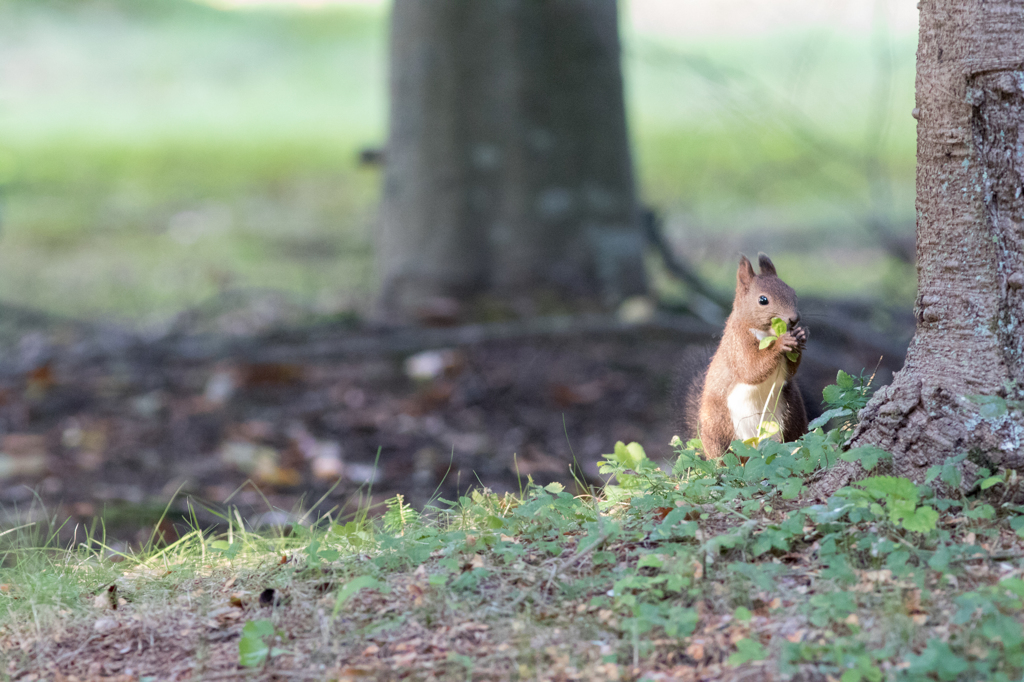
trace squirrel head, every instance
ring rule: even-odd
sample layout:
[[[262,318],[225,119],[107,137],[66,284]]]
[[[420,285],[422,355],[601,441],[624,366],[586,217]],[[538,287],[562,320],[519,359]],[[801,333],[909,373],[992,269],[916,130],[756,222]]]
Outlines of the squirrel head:
[[[737,285],[732,316],[744,327],[768,333],[771,327],[771,319],[778,317],[787,322],[788,329],[792,330],[799,322],[800,316],[797,305],[797,298],[794,290],[778,277],[775,267],[770,259],[763,253],[758,256],[760,274],[755,274],[752,264],[745,256],[741,256],[737,276]]]

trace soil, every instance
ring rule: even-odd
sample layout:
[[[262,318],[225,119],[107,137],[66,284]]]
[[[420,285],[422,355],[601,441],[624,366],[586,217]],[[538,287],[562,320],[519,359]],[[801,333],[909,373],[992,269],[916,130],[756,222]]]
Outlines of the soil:
[[[640,441],[653,459],[669,461],[679,419],[675,387],[690,349],[715,343],[716,326],[662,313],[646,324],[626,325],[605,317],[560,318],[436,329],[382,328],[347,320],[241,335],[176,331],[156,337],[53,320],[12,309],[0,335],[0,447],[0,501],[11,523],[46,519],[64,521],[61,537],[82,539],[84,530],[101,517],[115,549],[144,542],[154,533],[170,541],[192,524],[215,525],[234,506],[251,527],[289,526],[328,514],[338,516],[401,493],[418,507],[438,498],[451,499],[475,486],[517,491],[522,481],[601,484],[596,462],[619,441]],[[880,316],[876,308],[831,302],[802,302],[812,335],[799,376],[805,392],[816,398],[840,368],[854,373],[878,367],[876,383],[886,383],[900,365],[913,322],[908,313]]]

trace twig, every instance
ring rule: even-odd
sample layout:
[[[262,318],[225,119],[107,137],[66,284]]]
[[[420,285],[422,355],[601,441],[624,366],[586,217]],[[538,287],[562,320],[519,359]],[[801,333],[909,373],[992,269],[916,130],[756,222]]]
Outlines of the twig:
[[[576,552],[554,568],[545,583],[542,589],[546,590],[550,588],[555,576],[562,571],[571,566],[594,551],[601,546],[611,537],[613,533],[609,532],[601,535],[592,543],[582,550]],[[517,598],[510,603],[506,609],[509,612],[513,612],[526,598],[531,593],[527,591],[523,591]],[[541,565],[543,565],[557,560],[557,557],[553,557]]]
[[[546,582],[544,589],[550,589],[552,583],[556,575],[575,564],[601,546],[612,536],[612,532],[606,532],[601,535],[592,543],[582,550],[579,550],[559,565],[555,567]]]
[[[86,638],[86,639],[77,649],[63,654],[54,659],[54,663],[58,664],[65,660],[76,657],[97,639],[98,635],[93,635]]]
[[[950,561],[969,561],[978,560],[1001,561],[1012,559],[1024,558],[1024,552],[1002,552],[1004,553],[990,554],[985,555],[977,554],[970,556],[955,557]]]
[[[69,362],[77,364],[95,364],[112,360],[157,363],[170,361],[189,362],[207,362],[230,357],[247,362],[282,363],[401,355],[428,349],[458,346],[474,346],[490,342],[583,336],[649,336],[655,332],[685,340],[704,342],[718,330],[699,319],[661,313],[646,322],[633,324],[623,322],[611,314],[558,315],[496,323],[470,324],[447,328],[402,327],[353,329],[334,325],[289,332],[281,331],[239,338],[210,335],[173,336],[154,341],[127,334],[121,343],[113,344],[103,339],[93,339],[79,345],[66,356]],[[0,364],[0,374],[17,374],[18,368],[8,361]]]
[[[664,237],[660,219],[653,210],[644,210],[642,217],[647,240],[660,255],[666,268],[670,274],[686,283],[692,290],[717,305],[723,312],[730,310],[732,303],[731,297],[726,295],[710,286],[693,272],[690,268],[679,259]]]

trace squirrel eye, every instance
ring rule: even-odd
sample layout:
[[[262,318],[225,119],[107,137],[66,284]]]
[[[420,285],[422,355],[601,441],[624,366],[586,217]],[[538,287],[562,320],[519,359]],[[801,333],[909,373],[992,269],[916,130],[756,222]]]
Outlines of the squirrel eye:
[[[759,304],[762,305],[768,305],[769,302],[767,297],[763,295],[759,297]]]

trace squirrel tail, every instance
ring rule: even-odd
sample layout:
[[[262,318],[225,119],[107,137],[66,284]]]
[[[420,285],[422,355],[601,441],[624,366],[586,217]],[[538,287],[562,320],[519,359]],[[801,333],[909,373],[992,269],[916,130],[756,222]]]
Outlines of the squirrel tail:
[[[679,364],[673,384],[672,401],[676,432],[685,443],[688,439],[699,437],[699,410],[707,370],[715,351],[715,346],[692,346],[685,351]]]

